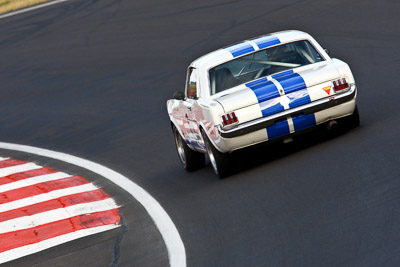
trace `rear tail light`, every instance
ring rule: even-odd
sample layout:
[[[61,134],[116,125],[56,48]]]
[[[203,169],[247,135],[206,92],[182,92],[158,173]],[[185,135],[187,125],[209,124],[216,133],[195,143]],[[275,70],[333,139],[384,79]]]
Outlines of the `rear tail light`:
[[[225,127],[234,125],[238,123],[238,119],[235,113],[236,112],[231,112],[227,114],[226,114],[221,117],[222,122],[222,126]]]
[[[349,90],[350,87],[345,78],[343,78],[333,81],[333,84],[334,90],[336,93],[339,92],[343,92]]]

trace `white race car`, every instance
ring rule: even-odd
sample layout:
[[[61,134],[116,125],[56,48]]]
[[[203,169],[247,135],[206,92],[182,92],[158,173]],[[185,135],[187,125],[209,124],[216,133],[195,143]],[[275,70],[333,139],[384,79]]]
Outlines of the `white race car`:
[[[207,153],[215,173],[221,177],[227,176],[230,167],[226,155],[232,151],[271,140],[290,141],[293,134],[326,122],[328,127],[334,127],[340,119],[347,126],[354,127],[359,125],[359,116],[356,104],[356,84],[348,64],[338,59],[332,58],[309,34],[299,31],[284,31],[266,35],[241,42],[215,51],[199,58],[190,64],[187,72],[185,92],[175,92],[173,99],[167,100],[167,107],[173,130],[180,160],[187,171],[193,171],[205,166],[205,154]]]

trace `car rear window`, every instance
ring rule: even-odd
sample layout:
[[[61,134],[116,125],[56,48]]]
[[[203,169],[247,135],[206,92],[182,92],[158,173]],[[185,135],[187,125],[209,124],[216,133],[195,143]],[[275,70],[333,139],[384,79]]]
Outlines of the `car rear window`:
[[[323,57],[316,50],[309,41],[303,40],[272,47],[252,53],[217,66],[209,70],[211,94],[215,94],[222,91],[261,77],[271,75],[275,73],[318,62],[324,61]]]

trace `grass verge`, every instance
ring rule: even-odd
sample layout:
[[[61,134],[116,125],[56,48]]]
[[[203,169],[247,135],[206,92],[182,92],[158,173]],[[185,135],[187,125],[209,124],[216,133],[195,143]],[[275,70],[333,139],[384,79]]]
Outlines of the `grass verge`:
[[[31,6],[41,3],[50,1],[48,0],[0,0],[0,14],[1,14],[16,10]]]

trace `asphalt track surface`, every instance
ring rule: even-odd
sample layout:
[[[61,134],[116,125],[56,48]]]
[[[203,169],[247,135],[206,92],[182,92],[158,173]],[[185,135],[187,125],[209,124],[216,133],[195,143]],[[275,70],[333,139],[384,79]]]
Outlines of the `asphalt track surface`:
[[[104,165],[125,175],[141,186],[157,199],[171,217],[178,229],[186,248],[188,266],[400,266],[400,139],[400,117],[398,113],[400,56],[399,4],[398,0],[336,1],[172,1],[72,0],[57,5],[0,20],[0,77],[1,85],[0,126],[0,141],[36,146],[75,155]],[[183,89],[186,67],[194,59],[208,52],[238,41],[271,32],[297,28],[310,33],[336,57],[349,62],[359,89],[358,102],[362,126],[333,136],[321,130],[299,138],[287,145],[278,144],[237,153],[234,158],[235,174],[221,181],[213,174],[210,166],[188,175],[180,166],[168,120],[165,103],[174,91]],[[21,153],[2,150],[0,154],[53,166],[70,172],[78,172],[99,184],[121,204],[124,228],[75,241],[5,264],[12,266],[111,266],[168,266],[168,255],[160,234],[143,208],[124,191],[93,173],[53,160]]]

